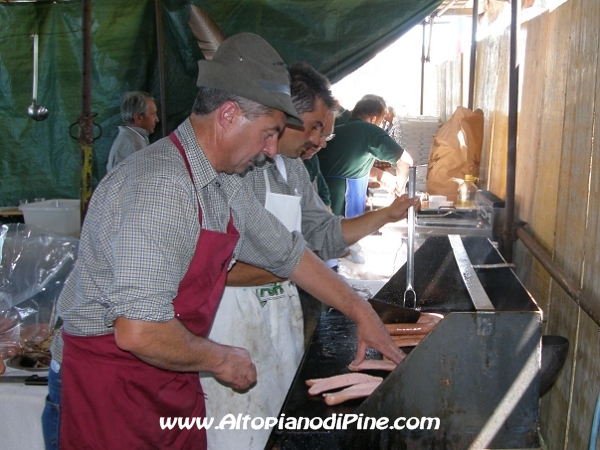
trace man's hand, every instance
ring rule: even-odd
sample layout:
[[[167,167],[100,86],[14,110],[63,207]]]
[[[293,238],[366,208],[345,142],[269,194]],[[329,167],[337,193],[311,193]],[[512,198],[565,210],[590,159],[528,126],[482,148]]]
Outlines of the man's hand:
[[[354,361],[353,360],[352,365],[360,364],[365,358],[367,347],[375,348],[387,358],[395,363],[401,362],[407,355],[397,347],[392,340],[389,333],[385,328],[383,324],[373,309],[368,304],[370,311],[365,314],[361,317],[360,321],[356,321],[357,325],[357,341],[358,345]]]
[[[405,193],[404,195],[395,198],[391,205],[385,208],[386,209],[390,219],[390,222],[395,222],[404,219],[408,217],[408,211],[411,206],[414,206],[417,211],[420,207],[420,198],[418,197],[409,198]]]
[[[254,384],[257,379],[256,367],[251,360],[249,352],[241,348],[221,345],[222,351],[223,361],[214,368],[212,372],[216,378],[220,381],[236,390],[245,390]]]
[[[409,153],[406,150],[402,152],[400,159],[396,163],[397,189],[401,194],[405,192],[405,188],[409,178],[409,169],[413,164],[413,160]]]
[[[133,354],[146,363],[162,369],[181,372],[211,372],[221,381],[236,389],[242,390],[249,387],[256,382],[256,369],[251,360],[249,353],[245,349],[222,345],[196,335],[187,330],[180,321],[174,318],[166,322],[151,322],[140,320],[132,320],[120,317],[114,321],[115,339],[118,347]]]
[[[405,356],[393,342],[389,334],[383,325],[379,317],[368,302],[363,299],[338,275],[331,270],[309,250],[305,250],[304,255],[299,264],[289,278],[322,302],[338,310],[355,322],[357,326],[357,334],[358,346],[355,361],[356,365],[363,361],[365,356],[367,347],[373,347],[389,359],[397,363],[401,361]]]
[[[383,188],[389,192],[394,192],[396,188],[397,180],[395,176],[388,172],[375,167],[371,167],[369,175],[369,188],[372,183],[377,183],[377,187]]]
[[[405,195],[396,198],[390,206],[373,211],[370,211],[360,216],[349,219],[342,219],[341,224],[342,231],[346,244],[351,245],[366,236],[376,231],[387,223],[399,221],[407,217],[409,206],[420,207],[420,199],[416,197],[411,199]]]

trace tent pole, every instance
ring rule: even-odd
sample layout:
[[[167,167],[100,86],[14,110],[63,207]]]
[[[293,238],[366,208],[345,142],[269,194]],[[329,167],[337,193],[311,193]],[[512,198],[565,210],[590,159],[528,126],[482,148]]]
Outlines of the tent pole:
[[[424,79],[425,61],[426,57],[425,52],[425,43],[426,23],[425,19],[422,23],[423,30],[422,37],[422,45],[421,68],[421,84],[420,89],[421,87],[420,98],[420,115],[423,115],[424,105]]]
[[[468,98],[468,108],[472,111],[474,108],[474,88],[475,80],[476,64],[477,42],[476,38],[477,34],[478,22],[478,8],[479,0],[473,0],[472,21],[472,37],[470,59],[469,89]]]
[[[91,0],[83,0],[82,5],[82,23],[83,57],[82,82],[82,108],[80,117],[78,118],[79,130],[79,136],[78,141],[81,147],[81,182],[80,189],[81,211],[81,222],[83,223],[92,193],[92,186],[93,128],[94,124],[93,115],[91,109],[91,68],[92,64],[91,60],[92,38],[91,32],[92,12],[92,4]]]
[[[502,245],[503,250],[502,253],[507,262],[512,262],[513,244],[516,239],[515,232],[514,218],[515,202],[515,189],[517,146],[517,138],[519,83],[519,69],[517,53],[518,45],[519,17],[519,12],[521,8],[521,0],[511,0],[511,9],[510,48],[509,89],[508,124],[507,161],[505,211],[506,213],[502,236],[503,240]]]
[[[162,135],[166,137],[168,133],[167,114],[166,85],[165,78],[164,44],[163,20],[162,9],[162,4],[161,0],[155,0],[156,29],[157,37],[157,44],[159,72],[160,96],[161,106],[160,110]]]

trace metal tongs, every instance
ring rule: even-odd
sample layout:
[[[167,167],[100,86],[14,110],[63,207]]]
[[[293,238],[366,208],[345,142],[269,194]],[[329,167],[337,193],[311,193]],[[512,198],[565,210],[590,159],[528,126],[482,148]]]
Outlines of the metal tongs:
[[[406,265],[407,269],[407,286],[404,295],[404,299],[403,306],[409,308],[416,308],[416,303],[417,297],[413,287],[414,281],[414,246],[415,224],[415,211],[414,206],[411,206],[408,211],[407,226],[408,224],[407,256],[407,261]],[[416,166],[410,166],[409,171],[408,196],[412,199],[416,194]],[[412,306],[409,305],[412,298]],[[409,304],[407,306],[407,300],[409,300]]]

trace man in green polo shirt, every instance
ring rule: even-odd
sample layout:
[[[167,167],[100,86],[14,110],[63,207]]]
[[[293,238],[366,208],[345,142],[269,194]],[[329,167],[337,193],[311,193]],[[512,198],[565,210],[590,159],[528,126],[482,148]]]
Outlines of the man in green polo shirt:
[[[397,192],[403,192],[408,178],[408,169],[412,163],[412,159],[409,154],[388,135],[379,125],[383,118],[385,110],[381,103],[372,99],[362,99],[356,104],[351,117],[347,122],[336,126],[334,130],[335,138],[330,141],[325,149],[318,153],[321,169],[330,190],[332,212],[337,215],[343,215],[348,218],[354,217],[363,213],[369,173],[375,160],[386,161],[396,165],[396,180]]]

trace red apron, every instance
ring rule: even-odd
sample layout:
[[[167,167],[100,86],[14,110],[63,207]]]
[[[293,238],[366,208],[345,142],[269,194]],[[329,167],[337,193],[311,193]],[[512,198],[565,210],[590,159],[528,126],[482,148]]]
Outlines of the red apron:
[[[189,373],[174,372],[160,369],[143,362],[129,352],[119,350],[113,334],[85,337],[69,335],[63,331],[64,349],[62,368],[62,397],[59,444],[62,449],[98,449],[107,450],[124,448],[137,449],[206,449],[206,432],[195,425],[189,429],[175,427],[171,430],[160,428],[160,417],[191,419],[205,416],[204,398],[197,372]],[[224,288],[228,267],[239,235],[230,217],[226,234],[202,229],[190,266],[178,288],[178,293],[173,302],[176,317],[193,334],[201,336],[207,335]],[[178,138],[173,133],[169,136],[179,150],[192,177],[188,159]],[[199,220],[202,225],[202,212],[199,207]]]

